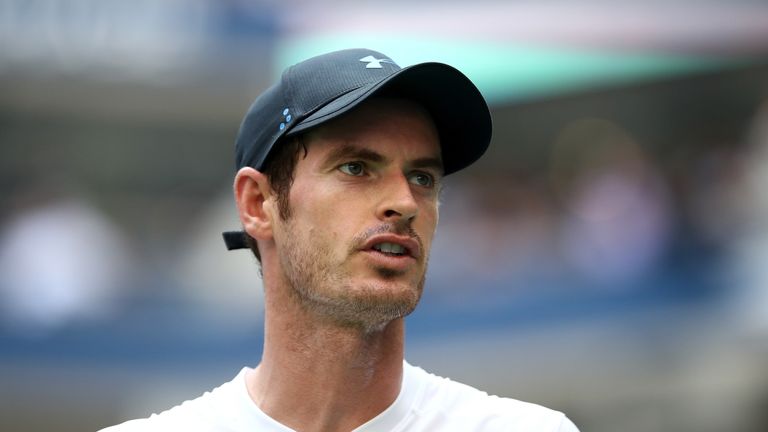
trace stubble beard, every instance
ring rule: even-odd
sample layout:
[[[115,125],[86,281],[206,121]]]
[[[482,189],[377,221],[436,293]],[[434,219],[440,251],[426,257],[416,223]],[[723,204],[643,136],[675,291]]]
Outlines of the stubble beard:
[[[414,289],[395,292],[382,285],[401,275],[387,268],[373,268],[381,281],[360,283],[354,286],[352,276],[343,266],[343,262],[333,262],[334,255],[329,245],[315,244],[305,239],[298,238],[290,217],[285,222],[285,235],[280,255],[281,264],[286,276],[291,294],[304,309],[320,318],[339,326],[355,328],[368,333],[382,330],[388,323],[411,313],[419,302],[425,281],[426,263]],[[349,256],[355,253],[352,247]]]

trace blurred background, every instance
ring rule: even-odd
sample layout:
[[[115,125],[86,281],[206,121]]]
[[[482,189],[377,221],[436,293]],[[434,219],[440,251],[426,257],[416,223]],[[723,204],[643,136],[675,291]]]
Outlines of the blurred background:
[[[382,51],[402,66],[431,59],[455,65],[474,80],[491,105],[496,130],[490,150],[478,164],[448,179],[423,304],[408,320],[407,357],[411,363],[498,394],[539,403],[566,412],[583,431],[768,431],[768,137],[768,4],[756,1],[451,1],[331,2],[207,0],[0,0],[0,431],[87,431],[162,410],[232,378],[244,366],[258,364],[262,341],[261,281],[250,252],[226,252],[219,232],[239,227],[231,194],[234,137],[248,104],[289,64],[332,49],[363,46]]]

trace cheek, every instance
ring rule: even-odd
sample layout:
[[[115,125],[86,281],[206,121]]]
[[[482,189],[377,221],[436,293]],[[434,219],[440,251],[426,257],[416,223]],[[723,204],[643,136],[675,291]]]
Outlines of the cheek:
[[[421,219],[418,223],[417,233],[421,236],[425,248],[429,249],[437,227],[439,216],[436,206],[422,212]]]
[[[298,228],[307,233],[307,240],[311,242],[337,242],[341,240],[345,225],[350,218],[348,212],[341,210],[346,208],[344,196],[339,196],[332,191],[324,190],[316,186],[308,187],[298,185],[291,192],[292,215]]]

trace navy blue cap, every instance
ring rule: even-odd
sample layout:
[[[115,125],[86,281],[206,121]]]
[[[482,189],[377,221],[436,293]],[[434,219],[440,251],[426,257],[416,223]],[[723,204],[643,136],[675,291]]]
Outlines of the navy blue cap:
[[[247,166],[262,170],[271,151],[284,138],[304,132],[342,115],[371,97],[377,95],[407,99],[418,103],[430,113],[438,132],[445,174],[450,174],[468,166],[481,157],[488,147],[492,131],[491,117],[487,104],[478,89],[463,73],[448,65],[434,62],[422,63],[402,68],[384,54],[368,49],[349,49],[316,56],[294,65],[284,71],[279,81],[256,98],[243,119],[235,144],[237,169]],[[247,248],[242,231],[223,234],[229,249]]]

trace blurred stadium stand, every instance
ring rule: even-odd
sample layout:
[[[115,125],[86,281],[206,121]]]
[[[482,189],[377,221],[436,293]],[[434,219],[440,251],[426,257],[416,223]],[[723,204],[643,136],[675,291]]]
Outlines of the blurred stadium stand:
[[[756,2],[656,2],[615,5],[604,1],[485,3],[392,2],[380,7],[340,1],[322,7],[299,2],[189,1],[0,1],[0,430],[91,430],[168,407],[229,379],[244,365],[256,365],[261,347],[261,288],[255,263],[248,253],[226,253],[219,232],[238,227],[229,187],[234,173],[232,145],[243,112],[285,65],[311,53],[358,44],[381,50],[403,65],[424,60],[447,61],[468,72],[491,102],[496,132],[489,154],[470,169],[448,180],[423,303],[408,320],[408,360],[498,394],[541,403],[566,412],[583,431],[755,431],[768,429],[768,200],[768,7]]]

